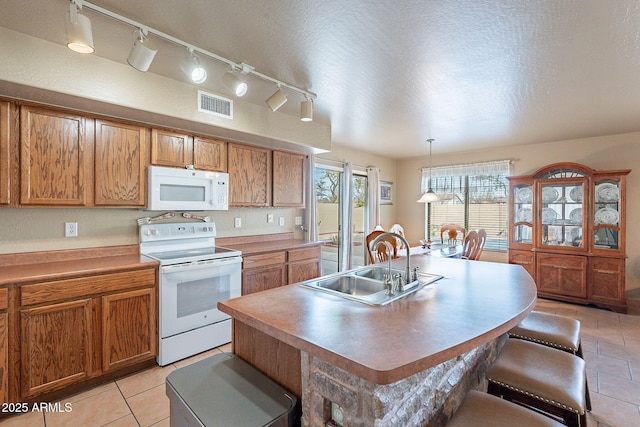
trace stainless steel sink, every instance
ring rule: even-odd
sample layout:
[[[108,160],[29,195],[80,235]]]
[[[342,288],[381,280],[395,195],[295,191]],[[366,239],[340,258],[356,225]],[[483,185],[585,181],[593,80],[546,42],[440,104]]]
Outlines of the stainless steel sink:
[[[418,279],[405,285],[402,292],[396,290],[394,295],[387,295],[386,289],[383,278],[388,272],[388,268],[380,266],[367,266],[302,282],[301,285],[309,288],[370,305],[384,305],[410,294],[439,279],[443,276],[427,273],[421,273]],[[392,269],[392,276],[403,271]]]

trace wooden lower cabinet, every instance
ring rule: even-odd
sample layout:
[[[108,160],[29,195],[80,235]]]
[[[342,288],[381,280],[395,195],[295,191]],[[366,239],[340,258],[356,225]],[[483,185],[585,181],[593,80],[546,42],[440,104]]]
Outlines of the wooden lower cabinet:
[[[157,350],[157,336],[155,327],[156,309],[157,305],[154,289],[148,288],[134,291],[114,294],[102,297],[102,333],[103,355],[102,368],[105,372],[155,357]]]
[[[598,303],[602,303],[617,311],[623,307],[626,311],[625,290],[625,263],[624,259],[609,258],[601,257],[595,257],[590,260],[589,267],[589,299]]]
[[[315,247],[292,250],[288,251],[288,284],[291,284],[307,280],[321,276],[320,253],[320,246],[313,246]]]
[[[544,293],[586,298],[587,294],[587,257],[581,256],[574,256],[551,254],[537,254],[536,264],[537,274],[537,283],[540,294]]]
[[[24,401],[47,398],[53,393],[59,395],[99,381],[104,378],[113,378],[135,369],[153,365],[157,354],[157,267],[26,284],[21,286],[19,314],[20,324],[19,341],[20,377],[17,401]]]
[[[535,277],[535,257],[533,252],[529,251],[525,251],[509,250],[509,263],[514,264],[520,265],[533,277]]]
[[[43,393],[53,391],[89,378],[92,374],[92,311],[91,298],[68,302],[21,310],[22,338],[21,358],[22,398],[31,398]]]

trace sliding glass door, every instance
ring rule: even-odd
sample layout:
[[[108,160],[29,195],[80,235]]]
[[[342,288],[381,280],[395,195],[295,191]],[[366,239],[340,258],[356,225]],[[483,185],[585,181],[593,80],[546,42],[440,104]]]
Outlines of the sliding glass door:
[[[366,253],[364,238],[368,228],[367,221],[367,176],[360,171],[353,171],[351,178],[351,200],[350,221],[343,217],[343,207],[349,201],[345,199],[345,175],[344,170],[341,166],[325,165],[316,165],[314,172],[314,182],[316,193],[316,203],[318,234],[318,238],[324,242],[322,249],[322,275],[329,274],[364,265]],[[351,232],[347,234],[347,241],[342,237],[343,224],[351,222]],[[346,262],[342,259],[345,252],[350,254]]]

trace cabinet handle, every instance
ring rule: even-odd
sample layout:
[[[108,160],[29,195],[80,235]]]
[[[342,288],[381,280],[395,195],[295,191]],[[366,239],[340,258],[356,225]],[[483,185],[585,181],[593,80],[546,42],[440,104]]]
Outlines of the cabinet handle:
[[[595,269],[594,271],[598,273],[613,275],[617,273],[613,271],[605,270]]]
[[[561,266],[557,265],[555,266],[554,267],[554,268],[559,269],[567,270],[569,268],[565,266]]]

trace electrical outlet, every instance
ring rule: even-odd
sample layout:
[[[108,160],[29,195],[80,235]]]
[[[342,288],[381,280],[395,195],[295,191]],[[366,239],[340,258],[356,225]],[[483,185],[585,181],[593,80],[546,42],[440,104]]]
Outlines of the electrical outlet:
[[[272,223],[274,222],[274,218],[273,214],[267,214],[267,223]]]
[[[279,224],[280,226],[284,226],[285,224],[285,218],[283,217],[279,217]]]
[[[240,217],[236,217],[234,221],[234,227],[237,228],[241,228],[242,224],[242,219]]]
[[[66,223],[65,224],[65,237],[77,237],[78,235],[78,226],[77,222],[68,222]]]
[[[300,216],[296,216],[295,219],[295,225],[302,225],[302,217]]]

